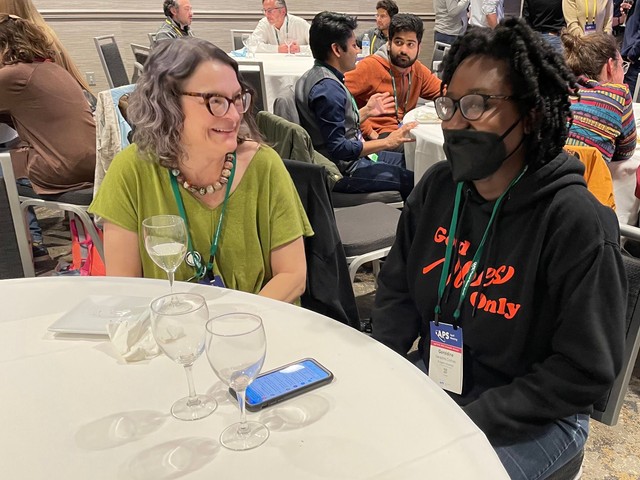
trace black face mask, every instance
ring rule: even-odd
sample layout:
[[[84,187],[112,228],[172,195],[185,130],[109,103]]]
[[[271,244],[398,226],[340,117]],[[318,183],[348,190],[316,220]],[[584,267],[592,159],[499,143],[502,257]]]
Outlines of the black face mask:
[[[523,118],[519,118],[500,136],[494,133],[466,129],[462,130],[444,129],[444,150],[451,167],[454,182],[469,181],[483,179],[495,173],[507,159],[519,149],[524,140],[524,136],[516,148],[507,155],[504,140]]]

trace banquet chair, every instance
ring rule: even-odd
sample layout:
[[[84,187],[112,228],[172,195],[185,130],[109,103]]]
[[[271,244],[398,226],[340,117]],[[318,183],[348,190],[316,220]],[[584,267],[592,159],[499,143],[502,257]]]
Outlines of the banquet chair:
[[[636,84],[633,94],[633,99],[632,97],[633,102],[637,102],[639,101],[638,97],[640,92],[640,74],[638,74],[638,78]]]
[[[104,259],[103,243],[95,225],[87,210],[93,198],[93,187],[53,195],[39,196],[31,187],[19,185],[17,187],[20,201],[20,205],[23,215],[26,215],[26,211],[29,206],[42,207],[47,209],[66,212],[75,215],[81,222],[85,232],[92,240],[101,258]]]
[[[283,160],[286,167],[293,181],[315,235],[304,238],[307,275],[306,289],[301,298],[301,306],[359,329],[360,325],[359,317],[353,289],[351,285],[345,253],[337,227],[328,187],[325,180],[326,174],[324,167],[295,160]]]
[[[593,147],[585,146],[565,145],[564,150],[568,153],[577,157],[584,164],[585,168],[584,176],[588,189],[602,204],[615,210],[615,204],[613,182],[611,172],[606,162],[597,148]]]
[[[130,45],[134,56],[134,70],[132,78],[132,83],[135,83],[144,70],[144,66],[150,53],[150,47],[144,45],[131,43]]]
[[[451,45],[447,44],[443,42],[435,41],[434,43],[434,47],[431,65],[432,65],[431,71],[438,71],[438,68],[443,60]]]
[[[242,79],[254,90],[255,99],[254,104],[254,115],[261,111],[267,110],[267,104],[265,78],[263,64],[261,61],[243,61],[238,63],[238,69]]]
[[[0,167],[2,171],[0,185],[0,232],[0,279],[28,277],[34,277],[35,275],[29,240],[27,236],[27,228],[24,215],[21,209],[16,183],[9,151],[0,151]]]
[[[96,161],[93,190],[95,196],[110,164],[116,154],[129,145],[128,135],[131,131],[131,127],[124,117],[119,107],[120,100],[123,96],[132,93],[136,85],[126,85],[98,93],[95,116],[96,122]]]
[[[118,87],[129,84],[130,82],[119,50],[114,35],[106,35],[93,38],[110,88]]]
[[[401,213],[398,209],[386,204],[378,202],[372,202],[346,208],[340,208],[335,211],[336,220],[349,266],[349,273],[352,284],[359,268],[365,263],[373,262],[374,274],[379,273],[380,259],[387,256],[395,240],[396,230]]]
[[[293,86],[290,85],[281,91],[281,95],[274,100],[273,110],[274,114],[295,124],[300,124],[300,120],[295,101],[295,91],[293,90]]]
[[[335,184],[342,176],[336,165],[328,159],[314,150],[310,137],[304,128],[298,124],[293,123],[268,112],[263,111],[258,113],[256,117],[257,126],[260,132],[268,143],[274,148],[281,158],[286,158],[293,159],[307,163],[317,164],[325,167],[327,184],[331,190]]]
[[[602,401],[594,405],[594,411],[590,416],[600,422],[614,427],[617,423],[637,357],[640,346],[640,259],[624,254],[622,258],[626,270],[628,287],[624,355],[623,366],[611,389]],[[640,228],[620,223],[621,236],[631,239],[640,240]]]
[[[242,35],[248,33],[250,34],[254,32],[252,30],[232,29],[230,30],[231,36],[231,40],[232,50],[239,50],[245,47],[242,41]]]
[[[156,42],[156,39],[157,33],[155,32],[151,33],[149,33],[147,34],[149,41],[150,48],[154,46]]]
[[[637,358],[640,342],[640,259],[623,254],[622,259],[626,272],[628,283],[624,354],[622,368],[615,380],[613,385],[603,399],[595,404],[590,418],[610,426],[616,426]],[[552,480],[570,480],[580,478],[581,467],[585,451],[581,451],[564,466],[547,479]],[[620,224],[621,236],[640,240],[640,228]]]

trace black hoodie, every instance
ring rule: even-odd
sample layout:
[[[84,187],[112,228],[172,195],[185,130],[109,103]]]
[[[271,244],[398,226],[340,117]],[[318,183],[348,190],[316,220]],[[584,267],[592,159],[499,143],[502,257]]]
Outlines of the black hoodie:
[[[626,277],[620,253],[618,224],[614,212],[601,204],[587,191],[581,162],[563,153],[544,166],[525,175],[504,198],[480,260],[476,280],[472,282],[461,311],[464,343],[463,395],[450,394],[495,445],[509,442],[523,432],[576,413],[588,413],[611,385],[622,364],[626,299]],[[373,336],[404,356],[419,335],[419,352],[429,367],[429,323],[433,317],[456,189],[448,163],[441,162],[430,169],[409,197],[399,223],[396,240],[380,274],[373,320]],[[466,273],[496,202],[483,200],[471,183],[465,185],[451,273],[443,303],[443,321],[449,323],[459,298],[461,280],[460,265]]]

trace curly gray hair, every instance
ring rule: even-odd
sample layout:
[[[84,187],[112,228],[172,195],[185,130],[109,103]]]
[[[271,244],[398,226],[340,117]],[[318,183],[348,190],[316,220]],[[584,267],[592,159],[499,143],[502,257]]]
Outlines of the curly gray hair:
[[[252,89],[243,81],[238,71],[238,63],[220,49],[208,41],[192,37],[183,37],[173,40],[161,42],[153,48],[144,69],[130,98],[127,113],[128,119],[135,128],[133,139],[144,158],[168,168],[175,168],[186,156],[186,152],[182,146],[181,139],[184,123],[184,115],[181,104],[182,85],[195,71],[201,63],[213,60],[232,67],[244,92],[249,90],[254,98]],[[239,144],[250,138],[260,142],[261,138],[252,115],[252,105],[243,118],[243,123],[238,140]]]

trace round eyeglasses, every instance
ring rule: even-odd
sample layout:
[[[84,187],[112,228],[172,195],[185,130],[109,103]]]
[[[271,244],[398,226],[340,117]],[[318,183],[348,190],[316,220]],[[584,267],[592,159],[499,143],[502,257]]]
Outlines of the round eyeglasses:
[[[622,69],[624,74],[626,74],[628,71],[630,66],[630,62],[628,61],[624,61],[623,59],[622,64]]]
[[[200,97],[205,100],[205,104],[209,112],[212,116],[219,117],[226,115],[232,103],[238,112],[238,113],[243,114],[247,112],[251,103],[251,93],[246,91],[237,95],[233,98],[228,98],[218,94],[212,93],[182,92],[182,95],[196,97]]]
[[[436,112],[439,118],[444,121],[450,120],[453,116],[458,108],[464,118],[470,121],[477,120],[484,114],[488,107],[487,101],[491,99],[506,100],[514,98],[513,96],[503,95],[469,94],[463,96],[457,100],[444,96],[436,98],[434,101]]]

